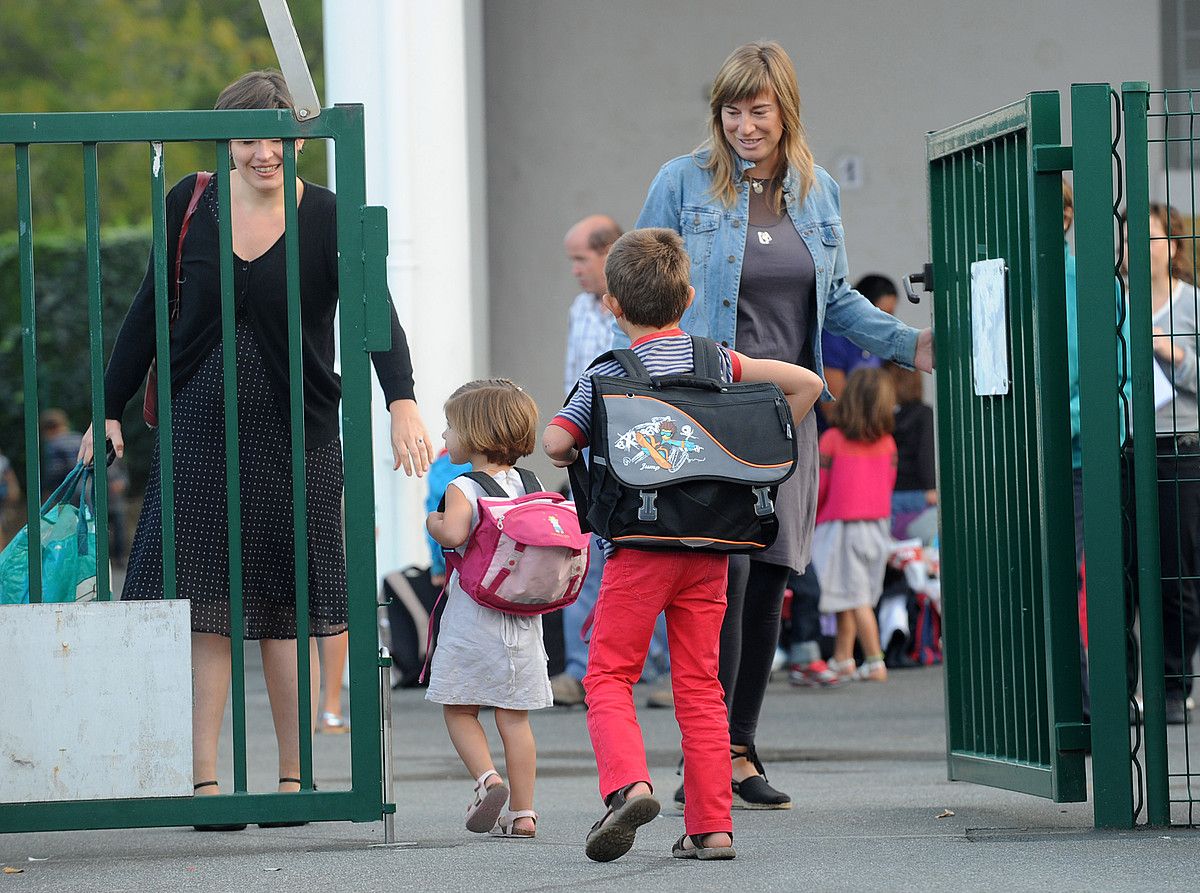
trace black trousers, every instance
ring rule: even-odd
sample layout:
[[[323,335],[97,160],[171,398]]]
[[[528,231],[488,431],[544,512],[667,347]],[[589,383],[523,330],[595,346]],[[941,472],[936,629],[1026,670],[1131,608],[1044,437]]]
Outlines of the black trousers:
[[[742,554],[730,557],[727,608],[720,637],[719,679],[723,687],[730,716],[730,742],[736,745],[753,745],[759,716],[769,680],[773,659],[779,640],[782,605],[790,568],[754,560]]]
[[[1189,455],[1175,455],[1175,438],[1159,438],[1158,477],[1160,548],[1162,591],[1165,685],[1168,698],[1183,698],[1191,693],[1193,684],[1192,662],[1200,640],[1200,592],[1197,579],[1200,574],[1200,456],[1193,445]]]

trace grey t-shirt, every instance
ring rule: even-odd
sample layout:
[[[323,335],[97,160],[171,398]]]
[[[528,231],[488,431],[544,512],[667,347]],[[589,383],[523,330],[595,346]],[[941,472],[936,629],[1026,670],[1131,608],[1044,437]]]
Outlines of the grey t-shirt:
[[[1166,335],[1154,337],[1157,344],[1168,339],[1183,358],[1177,366],[1155,355],[1154,360],[1158,364],[1170,386],[1171,398],[1156,409],[1156,428],[1159,435],[1190,434],[1198,430],[1197,393],[1197,309],[1200,304],[1200,293],[1194,285],[1180,281],[1175,284],[1171,300],[1153,315],[1152,323]]]
[[[800,364],[809,368],[813,366],[811,327],[815,322],[815,266],[809,250],[797,232],[790,217],[775,211],[769,200],[770,188],[759,194],[751,191],[747,237],[737,307],[736,349],[750,357],[777,359]]]
[[[812,326],[816,325],[815,300],[815,266],[811,255],[788,215],[776,212],[769,201],[770,189],[760,194],[751,191],[750,218],[737,306],[736,351],[751,357],[783,360],[812,368]],[[815,515],[818,480],[817,430],[813,411],[796,423],[798,461],[795,473],[780,487],[775,500],[780,531],[773,546],[750,557],[755,560],[789,567],[802,573],[809,563]]]

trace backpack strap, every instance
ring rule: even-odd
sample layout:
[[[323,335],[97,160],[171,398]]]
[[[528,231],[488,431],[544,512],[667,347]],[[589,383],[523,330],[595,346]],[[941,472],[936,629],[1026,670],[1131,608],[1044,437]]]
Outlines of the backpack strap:
[[[530,470],[519,467],[513,467],[518,474],[526,494],[542,491],[544,489],[540,480],[536,474]]]
[[[722,380],[722,367],[720,351],[716,343],[711,339],[692,335],[692,340],[694,375],[718,381]]]
[[[488,497],[505,498],[509,495],[491,476],[483,472],[472,471],[462,473],[451,480],[455,480],[460,477],[467,478],[478,484]],[[440,513],[445,511],[446,499],[444,492],[437,509]]]

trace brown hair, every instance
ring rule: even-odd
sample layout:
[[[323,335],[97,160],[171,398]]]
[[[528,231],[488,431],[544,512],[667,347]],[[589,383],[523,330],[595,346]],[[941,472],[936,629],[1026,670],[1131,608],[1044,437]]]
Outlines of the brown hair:
[[[872,443],[893,431],[896,396],[892,380],[881,368],[859,368],[850,374],[838,405],[837,424],[848,440]]]
[[[1062,180],[1062,195],[1064,214],[1064,221],[1063,228],[1065,233],[1070,230],[1074,220],[1074,208],[1073,189],[1070,183],[1064,177]]]
[[[906,369],[894,364],[889,364],[887,368],[891,377],[896,397],[896,402],[901,405],[922,402],[924,398],[924,388],[922,374],[914,370]]]
[[[1162,203],[1152,202],[1149,207],[1151,218],[1157,221],[1172,244],[1170,267],[1170,273],[1173,278],[1190,283],[1195,282],[1194,255],[1195,250],[1194,241],[1182,215],[1172,206]]]
[[[295,106],[294,101],[281,72],[273,69],[248,72],[223,89],[219,95],[215,106],[215,110],[254,109],[283,109],[294,110]]]
[[[508,379],[497,378],[472,381],[458,388],[447,400],[444,406],[445,417],[466,449],[485,455],[489,461],[510,466],[523,457],[531,454],[535,448],[538,411],[535,401],[517,385]]]
[[[664,228],[644,228],[631,231],[620,237],[610,250],[604,267],[608,292],[619,304],[625,317],[634,325],[662,328],[678,322],[687,308],[690,282],[690,261],[680,237],[675,231]]]
[[[739,46],[726,59],[717,73],[710,94],[710,134],[696,152],[708,153],[699,165],[712,174],[712,195],[728,207],[733,207],[738,201],[737,184],[740,176],[734,151],[725,138],[722,117],[723,106],[749,99],[769,90],[775,97],[783,128],[780,149],[787,166],[799,177],[798,201],[802,203],[815,180],[814,161],[800,116],[801,103],[794,66],[784,48],[776,41],[760,41]],[[782,210],[782,193],[776,192],[776,211]]]

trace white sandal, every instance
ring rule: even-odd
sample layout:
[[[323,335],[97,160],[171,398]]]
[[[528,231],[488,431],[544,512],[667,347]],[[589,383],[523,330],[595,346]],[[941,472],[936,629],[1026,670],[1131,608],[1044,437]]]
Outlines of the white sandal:
[[[846,681],[858,680],[859,676],[855,662],[852,657],[842,661],[832,658],[827,663],[828,668],[838,675],[839,680]]]
[[[465,826],[467,830],[477,833],[486,833],[494,827],[510,792],[502,780],[496,785],[487,788],[486,783],[490,777],[494,776],[500,779],[499,773],[492,769],[482,774],[477,780],[475,787],[475,799],[466,812]]]
[[[536,812],[532,810],[519,810],[510,812],[506,810],[498,817],[495,827],[490,831],[493,836],[506,838],[531,839],[536,836],[536,824],[539,818]],[[528,830],[514,827],[515,821],[522,818],[528,818],[533,820],[535,827]]]

